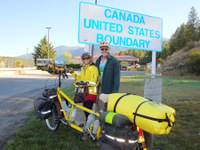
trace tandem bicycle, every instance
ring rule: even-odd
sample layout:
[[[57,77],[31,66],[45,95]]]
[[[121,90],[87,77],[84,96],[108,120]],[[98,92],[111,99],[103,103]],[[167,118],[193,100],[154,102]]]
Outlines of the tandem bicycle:
[[[51,108],[51,115],[46,119],[45,119],[47,127],[52,131],[56,131],[59,127],[60,123],[62,123],[67,126],[69,126],[77,131],[82,134],[87,130],[90,136],[93,141],[97,141],[100,137],[101,139],[102,133],[101,127],[100,124],[96,130],[95,135],[92,131],[95,124],[91,123],[85,128],[81,126],[74,123],[74,119],[73,112],[77,108],[87,112],[92,115],[96,118],[100,118],[101,113],[95,111],[87,108],[83,106],[78,103],[76,103],[71,99],[70,99],[68,95],[61,90],[61,79],[64,78],[68,78],[68,77],[67,73],[70,72],[66,69],[63,70],[56,70],[47,71],[50,73],[56,75],[58,75],[58,86],[56,95],[55,95],[49,99],[53,102],[53,104]],[[144,138],[143,134],[141,129],[135,127],[136,132],[137,130],[138,136],[136,150],[147,150],[145,145]],[[78,84],[77,86],[83,88],[91,86],[87,84],[88,83]],[[65,106],[65,102],[67,105],[71,105],[71,109],[66,110]],[[75,86],[76,88],[76,84],[74,84]]]

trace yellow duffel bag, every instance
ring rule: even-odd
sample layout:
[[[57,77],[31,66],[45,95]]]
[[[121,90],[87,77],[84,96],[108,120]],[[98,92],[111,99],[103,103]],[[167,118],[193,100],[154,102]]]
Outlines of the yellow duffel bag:
[[[172,108],[166,105],[157,103],[149,100],[143,97],[127,93],[114,93],[109,95],[107,107],[107,111],[110,111],[118,113],[125,115],[137,126],[143,130],[148,132],[152,134],[158,134],[160,135],[169,133],[175,121],[175,110]]]

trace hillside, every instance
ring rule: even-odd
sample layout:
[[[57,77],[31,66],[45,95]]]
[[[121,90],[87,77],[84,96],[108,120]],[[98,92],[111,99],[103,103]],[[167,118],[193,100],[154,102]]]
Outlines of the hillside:
[[[166,60],[162,66],[162,74],[167,75],[179,75],[180,71],[178,68],[178,64],[180,63],[185,64],[187,59],[189,56],[189,54],[196,50],[200,51],[200,42],[193,44],[193,48],[184,47],[184,48],[176,52],[169,56],[168,56]]]

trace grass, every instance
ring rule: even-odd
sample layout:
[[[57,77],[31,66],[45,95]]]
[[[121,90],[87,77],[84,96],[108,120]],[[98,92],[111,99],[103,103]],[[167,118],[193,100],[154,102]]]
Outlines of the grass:
[[[163,103],[172,107],[176,109],[176,120],[175,125],[171,130],[170,134],[166,135],[155,135],[154,144],[154,149],[161,150],[200,150],[200,91],[200,80],[187,79],[181,78],[174,78],[162,77],[162,103]],[[130,76],[121,78],[120,92],[129,92],[134,93],[138,95],[143,96],[144,92],[144,83],[146,76],[142,75],[136,76]]]
[[[187,79],[181,78],[174,78],[162,77],[163,82],[162,89],[162,102],[176,109],[176,121],[174,126],[171,131],[168,135],[155,135],[154,144],[154,150],[200,150],[200,93],[200,80]],[[75,132],[72,128],[64,126],[62,123],[59,128],[56,132],[51,132],[47,127],[44,121],[37,120],[31,112],[30,119],[25,126],[24,129],[16,133],[16,137],[12,140],[7,141],[7,145],[5,149],[8,150],[28,149],[30,150],[57,149],[62,150],[60,149],[85,150],[98,150],[96,143],[92,143],[91,141],[83,142],[79,140],[81,136],[79,133]],[[143,96],[144,92],[144,81],[147,76],[143,75],[137,75],[135,76],[121,77],[120,93],[121,92],[133,93],[138,95]],[[72,85],[63,91],[71,94],[68,96],[72,98],[74,94],[74,89]]]

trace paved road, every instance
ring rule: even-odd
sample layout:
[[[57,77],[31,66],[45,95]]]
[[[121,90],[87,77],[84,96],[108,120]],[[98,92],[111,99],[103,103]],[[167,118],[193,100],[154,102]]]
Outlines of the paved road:
[[[23,126],[25,121],[27,120],[27,113],[28,111],[33,109],[33,104],[34,98],[38,98],[37,97],[42,95],[42,91],[43,91],[45,87],[55,87],[59,79],[45,72],[41,73],[23,75],[19,75],[4,77],[0,77],[0,149],[3,149],[4,143],[10,136]],[[64,79],[63,82],[62,87],[65,87],[73,82],[73,79],[71,75],[70,75],[68,79]]]
[[[141,71],[121,71],[121,76],[129,76],[141,74],[145,74],[147,72]]]

